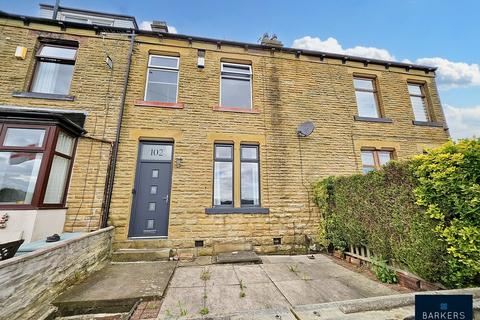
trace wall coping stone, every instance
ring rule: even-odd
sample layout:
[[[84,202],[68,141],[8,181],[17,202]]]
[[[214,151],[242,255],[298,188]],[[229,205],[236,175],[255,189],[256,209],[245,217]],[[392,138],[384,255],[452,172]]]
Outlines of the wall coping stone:
[[[8,259],[0,262],[0,269],[15,264],[20,263],[24,261],[29,260],[32,258],[46,254],[56,250],[67,246],[73,243],[78,242],[84,239],[95,236],[99,234],[108,232],[114,229],[113,225],[105,228],[90,232],[75,238],[62,241],[56,245],[47,247],[46,248],[37,250],[30,253],[25,254]]]

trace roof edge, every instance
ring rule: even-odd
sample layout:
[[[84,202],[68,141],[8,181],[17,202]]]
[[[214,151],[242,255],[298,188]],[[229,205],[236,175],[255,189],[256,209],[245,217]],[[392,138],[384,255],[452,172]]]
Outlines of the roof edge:
[[[372,64],[383,65],[387,68],[392,67],[397,67],[401,68],[419,70],[426,72],[435,72],[437,67],[400,62],[369,58],[318,51],[295,48],[281,47],[241,42],[229,40],[223,40],[203,37],[152,31],[146,30],[97,25],[93,24],[85,24],[74,22],[56,20],[8,13],[0,10],[0,17],[21,20],[26,24],[32,22],[41,23],[63,27],[72,27],[96,31],[115,32],[119,32],[151,36],[158,36],[168,38],[190,41],[197,41],[211,43],[219,45],[223,44],[245,48],[250,48],[274,51],[279,51],[298,55],[301,54],[322,58],[331,58],[346,61],[360,62],[367,65]]]

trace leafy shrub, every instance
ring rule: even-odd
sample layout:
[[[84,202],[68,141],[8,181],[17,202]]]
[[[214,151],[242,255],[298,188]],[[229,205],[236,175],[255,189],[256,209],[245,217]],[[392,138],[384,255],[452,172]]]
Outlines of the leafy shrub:
[[[439,281],[450,287],[471,285],[480,272],[480,140],[466,140],[456,143],[451,142],[439,148],[405,162],[392,161],[381,169],[367,174],[327,178],[314,185],[314,193],[315,201],[325,219],[326,238],[336,249],[343,250],[349,245],[359,246],[364,244],[377,256],[396,263],[425,279],[434,282]]]
[[[439,148],[432,150],[427,154],[415,157],[414,161],[418,164],[415,171],[415,175],[418,180],[418,185],[414,191],[419,205],[426,208],[426,214],[435,221],[434,232],[446,243],[448,254],[452,257],[448,261],[448,273],[442,278],[443,282],[452,287],[460,287],[473,282],[476,276],[480,275],[480,140],[462,140],[457,143],[450,142]]]
[[[372,262],[371,268],[372,272],[376,275],[377,279],[383,283],[387,283],[391,284],[393,283],[397,283],[398,281],[395,271],[394,271],[388,267],[386,261],[381,259],[371,258],[371,262]]]

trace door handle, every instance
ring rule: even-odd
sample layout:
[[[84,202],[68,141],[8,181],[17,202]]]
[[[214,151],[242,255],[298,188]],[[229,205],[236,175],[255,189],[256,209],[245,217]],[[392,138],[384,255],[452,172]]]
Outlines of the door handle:
[[[163,199],[165,202],[166,203],[168,204],[169,200],[169,195],[167,194]]]

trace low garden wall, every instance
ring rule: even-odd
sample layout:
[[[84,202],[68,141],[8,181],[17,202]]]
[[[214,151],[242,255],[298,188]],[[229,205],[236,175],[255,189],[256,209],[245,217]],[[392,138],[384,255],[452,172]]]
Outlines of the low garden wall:
[[[109,227],[94,232],[88,233],[79,237],[61,242],[56,245],[0,262],[0,319],[44,319],[52,310],[51,302],[67,287],[80,280],[93,271],[104,266],[108,261],[111,255],[111,247],[114,227]]]
[[[462,287],[479,284],[480,278],[480,138],[455,143],[451,142],[405,162],[392,161],[381,169],[367,174],[341,177],[331,177],[319,182],[314,186],[315,200],[324,217],[326,240],[336,249],[344,251],[351,246],[366,246],[377,261],[385,261],[394,266],[413,273],[430,282],[439,282],[448,287]]]

